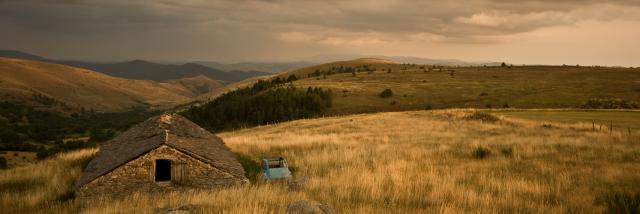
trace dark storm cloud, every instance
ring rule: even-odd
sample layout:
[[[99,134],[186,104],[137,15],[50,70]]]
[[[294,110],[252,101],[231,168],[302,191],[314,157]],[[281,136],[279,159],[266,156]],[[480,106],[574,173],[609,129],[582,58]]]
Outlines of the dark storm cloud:
[[[73,46],[93,44],[98,48],[115,51],[115,45],[121,51],[136,48],[134,52],[141,56],[158,57],[156,53],[170,50],[176,53],[193,52],[183,57],[196,56],[210,49],[225,51],[227,55],[219,54],[214,56],[267,54],[275,49],[283,53],[295,43],[310,43],[305,49],[332,51],[327,45],[361,45],[389,43],[412,40],[427,40],[433,42],[461,44],[486,44],[503,42],[498,37],[530,32],[543,28],[558,26],[571,26],[583,21],[596,20],[638,20],[638,8],[640,1],[632,0],[526,0],[519,1],[499,0],[449,1],[406,0],[402,1],[374,0],[360,1],[351,0],[319,1],[271,0],[226,0],[210,1],[204,0],[160,1],[110,0],[66,0],[60,1],[38,0],[0,0],[0,26],[9,33],[0,36],[3,42],[12,47],[24,47],[37,50],[36,45],[54,46],[59,45]],[[26,41],[23,37],[43,41],[30,44],[15,44]],[[149,45],[148,41],[160,42],[162,46]],[[44,42],[57,37],[56,44]]]
[[[475,1],[404,1],[400,3],[396,1],[205,1],[134,1],[112,0],[108,1],[74,0],[58,1],[36,0],[0,1],[0,19],[19,25],[47,32],[73,33],[101,33],[117,31],[142,31],[155,28],[186,28],[206,24],[226,23],[245,24],[251,27],[259,27],[295,30],[295,26],[303,25],[357,32],[362,31],[395,32],[427,32],[452,37],[524,32],[547,26],[571,24],[579,19],[594,18],[611,18],[609,17],[563,17],[572,11],[599,4],[640,5],[639,1],[623,0],[616,1],[542,0],[509,1],[505,0]],[[488,22],[503,16],[513,20],[517,25],[511,25],[507,22],[494,25]],[[486,23],[473,21],[473,14],[477,20],[484,18]]]

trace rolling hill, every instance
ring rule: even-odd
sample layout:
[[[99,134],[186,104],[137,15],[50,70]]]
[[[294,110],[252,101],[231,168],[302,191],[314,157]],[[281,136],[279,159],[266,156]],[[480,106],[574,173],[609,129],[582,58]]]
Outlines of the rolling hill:
[[[331,89],[334,93],[334,102],[329,114],[342,114],[434,108],[468,107],[479,108],[513,107],[518,108],[578,108],[592,98],[607,99],[619,99],[637,103],[640,102],[640,68],[594,67],[560,66],[492,66],[458,67],[406,64],[380,59],[359,59],[317,65],[280,74],[279,77],[285,78],[290,75],[296,75],[299,79],[292,84],[298,88],[319,87]],[[393,95],[387,98],[380,98],[380,93],[386,89],[392,90]]]
[[[89,70],[62,65],[36,61],[7,58],[0,58],[0,96],[6,101],[25,102],[32,105],[42,105],[44,100],[48,102],[61,103],[71,107],[82,107],[88,109],[94,109],[98,111],[116,111],[136,107],[167,108],[177,104],[187,102],[192,98],[203,93],[207,93],[216,88],[221,86],[221,83],[202,76],[188,79],[170,81],[163,83],[158,83],[146,80],[133,80],[114,77]]]
[[[141,60],[136,60],[124,62],[106,63],[87,62],[70,60],[60,60],[50,59],[43,57],[18,51],[8,50],[0,50],[0,57],[6,57],[42,61],[60,64],[97,71],[112,76],[130,79],[147,80],[151,80],[159,82],[174,79],[179,79],[189,77],[193,77],[201,75],[213,79],[222,81],[227,83],[240,81],[249,78],[269,74],[269,73],[257,71],[223,71],[194,63],[189,63],[178,65],[167,64],[168,65]]]

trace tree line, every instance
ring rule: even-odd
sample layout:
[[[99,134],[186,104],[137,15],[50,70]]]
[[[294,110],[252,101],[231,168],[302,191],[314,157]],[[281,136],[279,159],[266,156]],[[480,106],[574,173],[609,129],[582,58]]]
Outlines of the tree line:
[[[181,113],[183,115],[195,123],[212,131],[221,131],[287,121],[304,118],[311,118],[321,116],[331,105],[332,96],[330,90],[324,90],[320,88],[315,88],[299,89],[287,84],[297,79],[293,74],[285,79],[281,78],[277,78],[270,80],[261,80],[251,86],[226,93],[207,103],[201,106],[193,107]]]
[[[0,151],[4,150],[23,151],[35,151],[39,152],[38,157],[43,158],[61,151],[67,151],[81,148],[94,146],[98,143],[108,140],[115,136],[115,132],[125,130],[131,126],[142,121],[151,116],[158,113],[149,111],[143,108],[139,108],[124,112],[110,113],[98,113],[92,110],[81,110],[67,115],[64,113],[36,108],[18,103],[0,101]],[[89,136],[89,142],[64,140],[70,136]]]

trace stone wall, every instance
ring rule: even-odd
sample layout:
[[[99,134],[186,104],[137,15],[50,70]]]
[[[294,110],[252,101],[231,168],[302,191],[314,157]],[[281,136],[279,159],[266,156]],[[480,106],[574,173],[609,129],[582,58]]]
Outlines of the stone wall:
[[[236,178],[227,173],[217,169],[208,164],[182,152],[167,146],[162,146],[143,155],[84,185],[76,191],[76,199],[83,200],[100,197],[123,197],[136,192],[159,193],[170,191],[180,191],[191,190],[196,188],[205,189],[216,189],[229,186],[246,183],[249,181]],[[164,159],[171,160],[172,172],[172,181],[168,182],[155,182],[155,161],[158,159]]]

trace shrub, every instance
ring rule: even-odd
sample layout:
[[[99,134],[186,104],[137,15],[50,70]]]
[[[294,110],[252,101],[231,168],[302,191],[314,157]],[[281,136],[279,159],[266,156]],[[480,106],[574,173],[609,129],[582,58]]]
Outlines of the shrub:
[[[292,82],[297,80],[298,79],[297,76],[292,74],[292,75],[289,76],[286,81],[288,82]]]
[[[483,92],[479,95],[482,96],[486,96],[489,94],[485,92]]]
[[[503,106],[503,108],[510,108],[510,105],[507,103],[506,102]]]
[[[627,192],[612,192],[604,195],[600,198],[606,207],[604,213],[622,213],[627,214],[636,213],[640,213],[640,192],[637,192],[634,194]]]
[[[465,116],[464,118],[468,120],[479,120],[483,122],[489,122],[493,123],[494,122],[499,121],[499,118],[489,113],[484,112],[480,111],[475,111],[469,115]]]
[[[379,95],[381,98],[385,98],[390,97],[394,94],[393,93],[391,89],[386,89],[382,91]]]
[[[627,100],[612,98],[606,98],[602,99],[596,98],[592,98],[582,105],[581,108],[590,109],[636,109],[640,108],[640,104],[636,102],[631,100]]]
[[[432,107],[429,103],[425,108],[425,110],[432,110]]]
[[[489,155],[490,153],[489,149],[482,147],[478,147],[472,151],[472,156],[477,159],[483,159]]]
[[[511,157],[513,153],[513,149],[510,147],[503,147],[500,151],[504,156]]]

